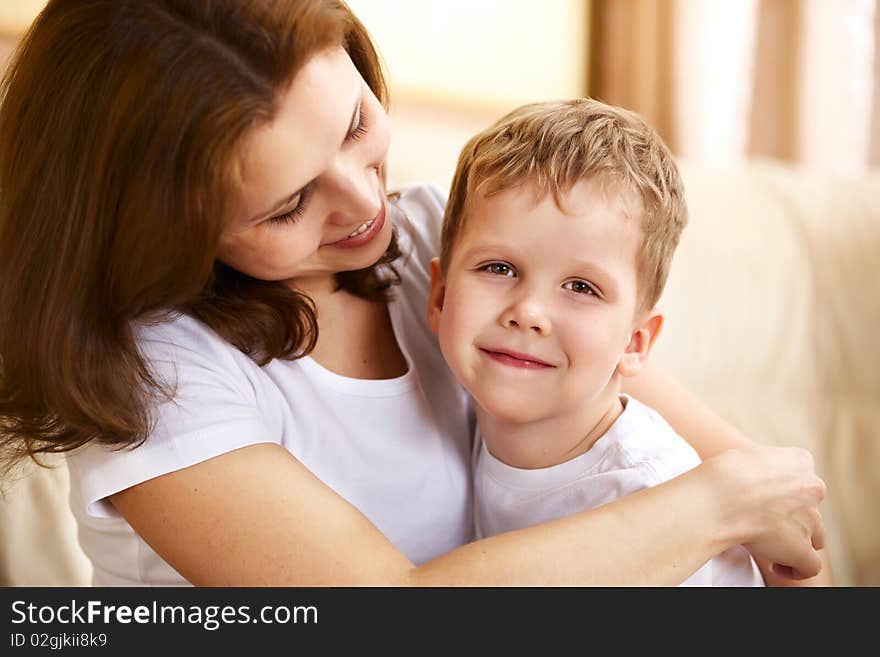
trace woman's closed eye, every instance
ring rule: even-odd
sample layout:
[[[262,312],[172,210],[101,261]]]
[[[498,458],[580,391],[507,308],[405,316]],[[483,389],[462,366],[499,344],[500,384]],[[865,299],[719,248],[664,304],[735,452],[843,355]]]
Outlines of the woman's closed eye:
[[[499,276],[511,277],[515,277],[516,273],[512,266],[504,262],[491,262],[479,266],[477,271],[480,271]]]
[[[296,197],[296,206],[288,212],[268,218],[266,222],[271,225],[278,224],[290,224],[294,223],[300,219],[305,211],[312,189],[314,183],[310,183],[300,191]]]
[[[597,289],[589,283],[581,279],[574,279],[564,283],[562,288],[570,290],[578,294],[597,296],[599,296]]]
[[[305,211],[307,203],[313,187],[314,181],[302,189],[298,194],[296,206],[289,211],[272,217],[267,220],[270,225],[287,224],[292,224],[296,222],[301,218]],[[367,134],[368,129],[365,114],[360,104],[356,112],[356,117],[351,128],[346,136],[346,141],[356,141]]]
[[[352,128],[346,136],[346,141],[356,141],[362,137],[367,133],[367,125],[365,113],[362,104],[358,106],[356,114],[356,119]]]

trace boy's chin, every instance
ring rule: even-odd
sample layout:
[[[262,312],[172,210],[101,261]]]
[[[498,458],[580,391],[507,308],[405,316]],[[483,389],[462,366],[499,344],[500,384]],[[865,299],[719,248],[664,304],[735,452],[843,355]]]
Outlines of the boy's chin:
[[[493,395],[474,397],[477,405],[484,415],[494,421],[510,424],[527,424],[536,421],[547,414],[541,412],[533,400],[524,399],[511,396],[506,396],[502,398]]]

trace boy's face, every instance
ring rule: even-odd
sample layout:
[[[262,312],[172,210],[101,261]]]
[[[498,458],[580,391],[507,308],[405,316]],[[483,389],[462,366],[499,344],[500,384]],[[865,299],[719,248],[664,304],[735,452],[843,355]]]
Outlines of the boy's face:
[[[638,333],[636,256],[641,240],[637,203],[608,187],[607,192],[596,178],[578,183],[564,199],[569,214],[563,213],[549,195],[535,206],[532,188],[523,185],[492,196],[471,199],[465,226],[455,246],[445,280],[433,275],[429,318],[451,370],[485,411],[496,418],[521,424],[573,412],[617,394],[616,387],[610,385]]]

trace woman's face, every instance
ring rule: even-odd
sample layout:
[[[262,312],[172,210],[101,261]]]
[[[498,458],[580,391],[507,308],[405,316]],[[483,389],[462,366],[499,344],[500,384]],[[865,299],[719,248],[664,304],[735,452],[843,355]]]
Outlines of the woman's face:
[[[342,47],[316,54],[303,67],[279,100],[279,112],[272,123],[260,127],[245,138],[239,199],[221,237],[218,259],[239,271],[258,279],[284,281],[300,290],[313,291],[333,289],[333,273],[365,268],[376,262],[387,249],[391,236],[391,222],[386,218],[384,182],[380,174],[389,148],[388,116]]]

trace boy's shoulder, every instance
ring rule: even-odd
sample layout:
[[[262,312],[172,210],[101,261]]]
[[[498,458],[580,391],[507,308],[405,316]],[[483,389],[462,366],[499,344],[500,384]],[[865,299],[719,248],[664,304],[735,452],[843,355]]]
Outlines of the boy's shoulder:
[[[672,478],[697,466],[701,461],[695,450],[679,435],[657,411],[633,398],[623,395],[626,405],[624,411],[603,438],[612,445],[622,467],[639,469],[645,471],[647,477],[654,479],[649,485],[657,484]]]

